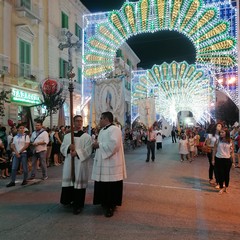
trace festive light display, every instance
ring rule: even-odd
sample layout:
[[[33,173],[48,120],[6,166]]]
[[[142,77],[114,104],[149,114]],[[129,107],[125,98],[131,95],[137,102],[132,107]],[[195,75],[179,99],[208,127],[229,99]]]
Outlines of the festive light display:
[[[132,105],[135,112],[135,116],[133,114],[133,118],[137,115],[136,108],[140,99],[151,98],[155,98],[156,111],[171,123],[175,123],[177,119],[177,113],[181,111],[191,111],[196,121],[200,121],[203,117],[205,120],[210,113],[211,100],[212,101],[214,95],[210,80],[205,72],[196,68],[196,65],[189,65],[185,62],[178,63],[173,61],[171,64],[164,63],[160,65],[154,65],[151,70],[141,71],[134,71],[132,90]]]
[[[84,65],[88,68],[84,73],[86,77],[96,77],[109,71],[112,71],[114,67],[113,62],[116,51],[120,46],[124,42],[130,37],[137,34],[149,32],[154,32],[164,30],[177,31],[183,34],[192,41],[196,49],[196,63],[202,66],[207,65],[222,67],[230,67],[236,65],[236,38],[229,35],[230,24],[228,19],[221,19],[219,15],[219,9],[216,4],[209,7],[205,5],[203,0],[141,0],[138,2],[126,2],[120,10],[107,13],[100,18],[94,29],[94,33],[90,38],[84,47],[85,51]],[[106,66],[103,69],[102,65]]]
[[[215,88],[223,92],[231,98],[239,108],[237,84],[233,79],[237,79],[238,72],[237,65],[237,14],[236,5],[232,5],[230,0],[140,0],[137,2],[125,2],[120,10],[96,14],[84,15],[85,34],[83,47],[84,88],[83,93],[90,93],[88,87],[92,79],[98,80],[102,78],[105,74],[114,70],[114,59],[118,48],[129,38],[138,34],[145,33],[152,33],[163,30],[176,31],[185,35],[193,44],[196,50],[196,65],[189,65],[185,62],[181,63],[164,64],[160,66],[154,66],[151,70],[135,72],[132,82],[134,86],[133,99],[133,106],[134,112],[137,112],[135,103],[139,98],[154,97],[159,104],[156,104],[159,111],[172,122],[177,111],[188,110],[192,112],[196,119],[206,118],[205,114],[209,115],[209,104],[212,100]],[[187,79],[184,78],[188,69]]]

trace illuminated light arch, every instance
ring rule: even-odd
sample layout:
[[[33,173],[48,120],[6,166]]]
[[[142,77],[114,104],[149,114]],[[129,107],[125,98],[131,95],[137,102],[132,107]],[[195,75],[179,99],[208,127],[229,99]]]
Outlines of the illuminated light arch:
[[[133,74],[132,97],[132,107],[133,111],[132,118],[133,122],[138,115],[138,107],[139,100],[149,98],[155,98],[155,103],[156,113],[158,113],[171,123],[176,122],[177,113],[181,111],[191,111],[196,121],[200,121],[202,119],[209,119],[210,111],[210,106],[213,96],[210,80],[206,73],[197,69],[195,64],[190,65],[186,62],[177,63],[175,61],[170,64],[166,63],[159,65],[155,65],[149,70],[134,71]]]
[[[94,32],[84,45],[84,77],[89,78],[98,77],[114,70],[114,60],[117,49],[129,38],[137,34],[149,32],[154,32],[164,30],[177,31],[183,34],[191,40],[196,50],[196,63],[198,67],[203,67],[207,66],[211,67],[228,68],[236,65],[236,39],[228,35],[229,31],[229,22],[225,20],[221,20],[218,13],[218,8],[213,6],[209,7],[205,5],[203,0],[141,0],[138,2],[126,2],[120,10],[100,14],[103,21],[99,21],[95,15],[92,21],[97,23],[94,28]]]

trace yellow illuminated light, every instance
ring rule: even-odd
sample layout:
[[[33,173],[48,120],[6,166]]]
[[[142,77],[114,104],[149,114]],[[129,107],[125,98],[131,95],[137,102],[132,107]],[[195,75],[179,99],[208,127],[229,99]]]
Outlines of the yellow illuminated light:
[[[127,17],[127,19],[130,25],[132,32],[135,33],[136,31],[135,20],[133,12],[133,6],[131,6],[127,5],[124,10],[125,10],[125,13]]]
[[[199,22],[198,20],[196,24],[190,32],[189,34],[192,35],[201,28],[209,22],[215,15],[215,11],[211,10],[207,11],[204,15],[200,17]]]
[[[148,14],[149,7],[148,0],[142,0],[141,5],[141,16],[142,30],[145,31],[147,30],[147,26]]]
[[[101,50],[111,52],[115,52],[115,49],[114,49],[107,45],[103,43],[98,40],[95,39],[90,41],[90,45],[95,48],[97,48]]]
[[[205,40],[209,39],[218,35],[226,31],[227,27],[227,24],[226,23],[222,23],[216,26],[205,34],[195,41],[199,43]]]
[[[197,12],[198,8],[199,8],[200,4],[199,0],[194,1],[192,2],[188,12],[187,13],[187,14],[184,19],[184,21],[183,21],[181,26],[181,30],[183,30],[192,18]]]
[[[173,9],[172,14],[171,23],[170,27],[173,28],[175,24],[177,19],[180,12],[181,7],[182,3],[182,0],[175,0]]]
[[[165,16],[164,12],[166,7],[165,6],[166,3],[165,0],[157,0],[158,13],[158,17],[159,21],[160,29],[162,29],[164,25],[164,16]]]
[[[104,57],[92,54],[88,54],[86,57],[86,60],[90,62],[97,62],[102,61],[109,62],[109,58]]]
[[[105,26],[101,26],[99,30],[102,35],[104,35],[104,36],[112,41],[114,41],[118,46],[120,43],[115,37]]]
[[[126,31],[125,31],[120,19],[118,15],[116,14],[112,14],[111,17],[112,22],[113,22],[117,29],[121,32],[124,37],[128,36],[127,35]]]
[[[199,52],[202,53],[216,51],[223,50],[227,50],[231,49],[234,45],[234,41],[230,39],[226,39],[228,40],[224,40],[209,46],[201,49],[200,50]]]

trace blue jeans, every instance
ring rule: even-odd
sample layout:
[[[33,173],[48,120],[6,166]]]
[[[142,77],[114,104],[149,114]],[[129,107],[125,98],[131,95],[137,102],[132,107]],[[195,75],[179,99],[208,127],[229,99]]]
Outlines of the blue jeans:
[[[22,153],[21,153],[19,158],[14,155],[12,163],[11,182],[15,182],[16,178],[16,175],[20,162],[22,162],[23,172],[23,179],[24,181],[27,180],[28,174],[28,166],[27,168],[28,163],[27,154],[26,152]]]
[[[32,168],[31,177],[35,177],[36,173],[36,169],[37,161],[39,158],[41,166],[42,174],[43,177],[47,177],[47,172],[46,159],[47,151],[41,151],[43,152],[34,153],[34,155],[32,157]]]

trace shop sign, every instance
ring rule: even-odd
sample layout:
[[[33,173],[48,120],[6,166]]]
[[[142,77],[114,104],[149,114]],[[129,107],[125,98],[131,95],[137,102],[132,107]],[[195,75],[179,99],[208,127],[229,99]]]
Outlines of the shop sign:
[[[39,104],[41,103],[41,101],[38,95],[23,91],[22,90],[12,89],[11,97],[11,101],[13,102],[26,103],[24,104],[28,103]]]

